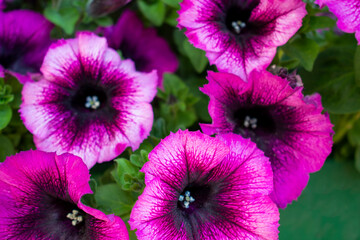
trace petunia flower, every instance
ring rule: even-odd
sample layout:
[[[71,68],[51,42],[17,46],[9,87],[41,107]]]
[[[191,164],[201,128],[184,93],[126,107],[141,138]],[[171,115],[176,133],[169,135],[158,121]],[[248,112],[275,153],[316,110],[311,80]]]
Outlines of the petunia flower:
[[[16,11],[4,12],[0,12],[0,77],[4,77],[5,73],[8,73],[17,77],[20,82],[24,83],[29,80],[28,73],[38,73],[47,50],[51,43],[50,35],[53,25],[42,16],[41,14],[27,10],[14,10]]]
[[[146,72],[150,72],[154,69],[158,70],[159,81],[157,86],[162,87],[162,76],[164,72],[175,72],[178,66],[178,61],[176,55],[171,50],[167,42],[162,38],[157,35],[155,28],[145,28],[141,20],[137,16],[135,12],[129,10],[125,10],[120,17],[116,25],[103,28],[99,28],[99,32],[102,32],[108,41],[109,47],[119,50],[124,58],[133,60],[137,71]]]
[[[319,94],[304,97],[302,93],[302,87],[291,88],[289,80],[273,75],[266,71],[252,71],[247,82],[235,75],[227,73],[220,73],[208,72],[209,83],[200,89],[210,97],[209,108],[209,113],[213,120],[212,124],[200,124],[204,133],[209,134],[233,132],[247,138],[251,138],[270,160],[274,174],[274,190],[271,195],[272,199],[282,208],[292,201],[298,198],[308,182],[309,173],[319,170],[330,153],[332,145],[332,124],[327,113],[322,114],[321,98]]]
[[[133,62],[129,60],[122,61],[116,51],[107,47],[106,39],[87,32],[78,33],[77,39],[60,40],[52,45],[44,59],[41,71],[44,77],[39,82],[27,82],[24,86],[22,93],[23,101],[20,108],[21,116],[25,125],[34,136],[34,141],[38,149],[45,151],[61,153],[69,152],[81,157],[89,168],[98,163],[111,160],[121,153],[129,146],[136,150],[142,141],[149,135],[152,126],[153,118],[152,108],[150,104],[156,93],[157,76],[156,71],[149,73],[140,73],[135,71]]]
[[[181,8],[179,12],[178,27],[188,29],[185,33],[191,43],[196,47],[204,50],[211,64],[215,64],[219,71],[224,71],[236,74],[245,79],[253,69],[265,69],[271,62],[276,53],[276,48],[281,45],[285,44],[296,32],[302,25],[302,19],[306,14],[305,3],[300,0],[185,0],[180,4]]]
[[[320,5],[320,7],[327,6],[332,13],[338,18],[337,25],[342,31],[349,33],[355,33],[356,39],[358,40],[358,44],[360,44],[360,2],[357,0],[317,0],[314,2]]]
[[[107,15],[117,10],[125,5],[131,1],[132,0],[89,0],[87,6],[87,11],[91,17],[99,17]]]
[[[171,134],[159,143],[149,155],[149,160],[142,169],[145,174],[146,187],[132,210],[129,223],[132,229],[137,229],[136,233],[139,240],[151,240],[155,239],[202,240],[214,239],[218,240],[255,239],[277,239],[279,214],[276,206],[267,195],[272,191],[272,173],[269,161],[254,143],[235,134],[227,134],[220,137],[213,138],[199,132],[179,131],[176,134]]]
[[[70,154],[56,155],[57,154],[30,150],[7,158],[0,166],[0,239],[31,239],[52,240],[59,239],[76,240],[80,239],[93,240],[97,239],[106,240],[114,239],[125,240],[129,239],[125,224],[119,217],[112,215],[106,215],[100,211],[85,205],[81,202],[81,196],[92,193],[88,183],[90,175],[86,166],[80,158]]]

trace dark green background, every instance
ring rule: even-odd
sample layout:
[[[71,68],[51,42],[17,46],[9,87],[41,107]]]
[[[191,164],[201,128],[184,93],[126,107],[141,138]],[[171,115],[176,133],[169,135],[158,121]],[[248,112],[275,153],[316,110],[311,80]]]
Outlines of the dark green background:
[[[337,162],[329,159],[319,172],[311,174],[309,184],[297,201],[290,205],[285,209],[280,211],[280,240],[310,240],[314,239],[339,240],[360,240],[360,173],[355,170],[353,162]]]

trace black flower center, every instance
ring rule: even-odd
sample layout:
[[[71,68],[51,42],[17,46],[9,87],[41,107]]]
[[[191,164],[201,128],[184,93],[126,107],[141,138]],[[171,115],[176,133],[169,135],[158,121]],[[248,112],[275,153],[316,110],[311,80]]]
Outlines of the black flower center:
[[[39,220],[37,228],[42,232],[46,234],[53,239],[85,239],[86,227],[86,223],[88,216],[85,212],[79,209],[75,204],[56,198],[48,196],[43,199],[42,204],[39,209],[40,213]]]
[[[86,112],[92,112],[103,108],[107,106],[108,104],[108,98],[106,90],[99,86],[86,84],[80,87],[72,98],[71,101],[71,106],[75,109],[79,111]]]
[[[252,137],[255,135],[272,134],[276,132],[276,124],[272,116],[269,111],[269,107],[256,106],[249,108],[241,108],[233,112],[233,114],[229,120],[234,123],[235,123],[235,127],[234,132],[242,135],[245,137]]]
[[[185,188],[183,192],[180,194],[177,205],[178,209],[182,210],[184,213],[189,214],[193,212],[198,209],[205,208],[209,204],[210,196],[212,191],[212,187],[208,185],[201,186],[197,185],[190,184],[189,186]]]
[[[247,25],[251,14],[251,11],[244,9],[240,7],[231,7],[227,12],[225,20],[225,23],[228,30],[237,35],[244,33],[246,30]]]
[[[89,215],[80,209],[70,200],[65,200],[43,192],[33,192],[22,200],[25,207],[20,207],[18,212],[14,213],[13,223],[9,226],[11,229],[9,239],[32,239],[36,236],[36,239],[55,239],[78,240],[84,240],[91,239],[91,231],[89,222],[91,222],[93,217]]]
[[[259,0],[243,1],[236,1],[230,0],[225,15],[225,24],[227,29],[231,32],[236,35],[243,35],[251,30],[253,24],[249,22],[250,17],[253,10],[260,2]]]

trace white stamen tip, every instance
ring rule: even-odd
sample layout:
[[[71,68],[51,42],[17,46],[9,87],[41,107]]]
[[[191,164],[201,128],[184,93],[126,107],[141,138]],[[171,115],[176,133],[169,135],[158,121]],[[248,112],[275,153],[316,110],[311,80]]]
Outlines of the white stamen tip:
[[[252,129],[256,129],[257,127],[257,120],[258,122],[257,118],[252,118],[248,116],[246,116],[244,122],[244,127],[249,128],[251,126]]]
[[[241,32],[241,29],[246,27],[246,24],[243,22],[239,20],[237,21],[233,21],[231,24],[233,28],[234,31],[238,34],[242,33]]]
[[[87,96],[86,99],[85,107],[88,108],[94,109],[95,110],[100,107],[100,102],[97,96]]]
[[[185,208],[189,208],[190,203],[194,202],[195,200],[196,199],[192,197],[190,191],[186,191],[184,195],[180,195],[179,197],[179,201],[182,202],[183,202],[184,209]]]
[[[79,223],[83,221],[83,217],[79,215],[78,217],[79,211],[77,210],[73,210],[72,213],[68,213],[66,217],[70,219],[71,220],[73,221],[71,222],[73,226],[75,226]]]

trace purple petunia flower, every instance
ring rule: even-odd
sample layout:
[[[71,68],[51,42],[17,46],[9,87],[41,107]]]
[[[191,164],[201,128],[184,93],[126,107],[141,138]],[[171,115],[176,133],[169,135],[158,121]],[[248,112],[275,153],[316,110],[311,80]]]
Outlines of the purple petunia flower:
[[[181,8],[178,19],[180,28],[186,27],[187,31],[185,33],[191,43],[196,47],[205,50],[211,64],[215,64],[220,71],[224,71],[236,74],[245,79],[253,69],[265,69],[271,62],[276,53],[276,47],[285,44],[296,32],[302,25],[302,19],[306,14],[305,3],[300,0],[189,0],[185,0],[180,4]]]
[[[165,240],[176,239],[183,240],[234,239],[277,239],[279,214],[277,207],[271,200],[268,195],[272,190],[272,173],[269,161],[253,142],[231,133],[215,138],[206,135],[199,132],[180,131],[167,137],[149,154],[149,161],[144,166],[142,170],[145,174],[146,187],[132,210],[129,223],[132,229],[137,229],[138,240],[153,239],[161,239]]]
[[[129,10],[123,12],[116,25],[104,28],[100,28],[99,31],[102,32],[107,39],[110,47],[121,51],[124,58],[133,60],[137,71],[146,72],[150,72],[154,69],[158,70],[159,81],[158,86],[162,87],[162,76],[164,72],[175,72],[178,66],[178,61],[176,55],[171,50],[167,42],[162,38],[158,36],[155,28],[144,28],[141,20],[137,17],[136,13]]]
[[[4,77],[6,72],[11,74],[18,78],[21,83],[25,83],[29,78],[26,73],[39,72],[40,67],[47,50],[51,43],[50,36],[50,32],[54,26],[50,22],[45,19],[41,14],[27,10],[14,10],[16,11],[4,12],[0,12],[0,77]]]
[[[338,19],[337,26],[343,31],[349,33],[356,33],[355,35],[358,41],[358,44],[360,44],[360,0],[316,0],[315,2],[321,6],[322,8],[325,4],[329,9]]]
[[[84,205],[80,200],[83,195],[92,193],[88,183],[90,176],[87,168],[80,158],[69,154],[58,155],[51,153],[30,150],[7,158],[0,166],[0,239],[40,239],[44,240],[57,239],[65,239],[69,240],[76,239],[109,239],[129,239],[125,224],[119,217],[112,215],[106,215],[100,211]]]
[[[273,75],[266,71],[253,71],[249,76],[248,83],[235,75],[227,73],[220,73],[208,72],[209,83],[203,87],[202,91],[210,97],[209,111],[213,124],[201,124],[201,129],[207,134],[234,132],[252,140],[270,159],[274,175],[274,190],[270,197],[283,209],[289,203],[297,198],[305,187],[308,181],[310,172],[314,172],[319,170],[330,153],[332,145],[332,126],[328,114],[322,114],[322,109],[320,95],[316,94],[304,97],[302,93],[302,87],[290,87],[291,82],[286,79]]]
[[[107,47],[106,39],[87,32],[78,33],[77,39],[61,40],[51,46],[44,60],[41,70],[44,76],[39,82],[29,82],[25,84],[22,92],[23,102],[20,108],[21,116],[25,125],[34,136],[36,147],[41,150],[60,153],[69,152],[81,157],[89,168],[97,162],[109,161],[123,152],[126,147],[130,146],[134,149],[138,148],[140,144],[149,134],[152,126],[153,118],[152,108],[150,104],[156,93],[157,76],[156,71],[149,73],[140,73],[135,71],[133,62],[129,60],[122,61],[116,51]]]

